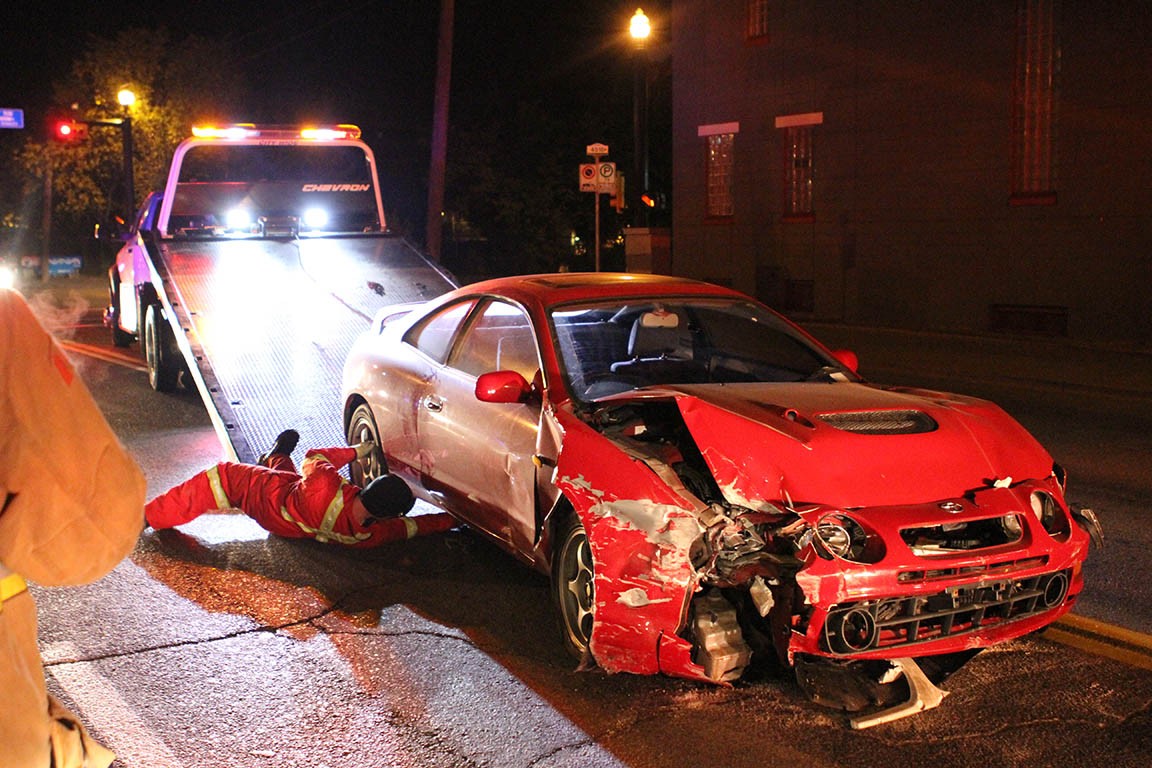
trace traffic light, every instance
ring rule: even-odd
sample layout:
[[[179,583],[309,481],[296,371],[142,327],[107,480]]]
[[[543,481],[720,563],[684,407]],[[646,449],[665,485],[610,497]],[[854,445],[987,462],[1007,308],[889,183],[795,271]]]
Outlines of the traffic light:
[[[622,212],[626,206],[625,201],[625,178],[624,174],[618,172],[615,177],[615,189],[610,193],[609,203],[618,213]]]
[[[666,198],[663,192],[648,191],[642,194],[640,199],[643,204],[649,208],[656,209],[662,209],[666,208]]]
[[[77,143],[87,140],[88,136],[88,125],[84,122],[68,119],[54,121],[52,125],[52,138],[57,141],[64,143]]]

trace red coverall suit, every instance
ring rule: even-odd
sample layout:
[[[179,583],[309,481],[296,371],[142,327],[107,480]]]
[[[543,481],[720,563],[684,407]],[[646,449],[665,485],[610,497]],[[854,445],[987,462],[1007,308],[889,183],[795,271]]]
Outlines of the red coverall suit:
[[[223,462],[200,473],[149,502],[144,509],[148,525],[156,529],[170,528],[189,522],[207,511],[232,508],[241,510],[274,535],[291,538],[312,538],[321,542],[333,542],[355,547],[371,547],[425,533],[445,531],[455,526],[454,520],[447,513],[378,519],[368,526],[362,525],[352,513],[361,489],[345,480],[338,470],[356,458],[353,446],[308,450],[299,475],[289,455],[275,454],[269,457],[271,467]]]

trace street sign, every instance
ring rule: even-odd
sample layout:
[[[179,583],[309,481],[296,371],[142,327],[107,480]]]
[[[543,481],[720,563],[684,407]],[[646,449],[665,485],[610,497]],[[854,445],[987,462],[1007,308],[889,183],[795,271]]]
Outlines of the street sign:
[[[22,109],[0,108],[0,129],[20,129],[24,128],[24,114]]]
[[[596,166],[598,172],[597,187],[597,191],[603,194],[605,193],[609,194],[615,191],[616,183],[616,165],[614,162],[598,163]]]
[[[606,156],[609,152],[609,148],[607,145],[600,143],[594,143],[586,147],[586,152],[589,156],[596,157]]]
[[[597,173],[595,164],[588,163],[579,165],[579,190],[582,192],[593,192],[597,191]]]
[[[617,180],[616,165],[613,161],[604,163],[589,163],[581,164],[579,168],[579,191],[584,192],[594,192],[602,194],[611,194],[615,192]]]

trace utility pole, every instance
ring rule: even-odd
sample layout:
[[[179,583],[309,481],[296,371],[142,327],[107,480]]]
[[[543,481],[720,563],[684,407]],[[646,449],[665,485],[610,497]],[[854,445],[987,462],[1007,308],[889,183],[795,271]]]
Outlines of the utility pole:
[[[426,233],[426,248],[431,259],[436,262],[441,260],[442,225],[441,217],[443,208],[446,166],[448,118],[449,113],[454,19],[454,0],[441,0],[436,81],[434,104],[433,129],[429,175]]]

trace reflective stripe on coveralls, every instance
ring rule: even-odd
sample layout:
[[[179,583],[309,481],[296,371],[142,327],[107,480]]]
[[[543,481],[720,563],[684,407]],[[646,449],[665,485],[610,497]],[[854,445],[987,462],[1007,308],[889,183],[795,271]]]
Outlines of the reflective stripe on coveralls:
[[[319,529],[315,529],[292,517],[286,507],[281,507],[281,515],[287,521],[293,523],[306,533],[314,537],[316,541],[323,543],[331,541],[348,545],[355,544],[370,538],[372,534],[365,532],[348,536],[334,532],[335,523],[344,507],[343,488],[341,486],[327,508]]]
[[[3,612],[3,604],[10,599],[26,591],[27,587],[26,583],[22,577],[16,573],[12,573],[0,579],[0,612]]]
[[[219,472],[219,466],[213,466],[204,472],[208,480],[211,491],[219,509],[228,509],[234,506],[224,491]]]

